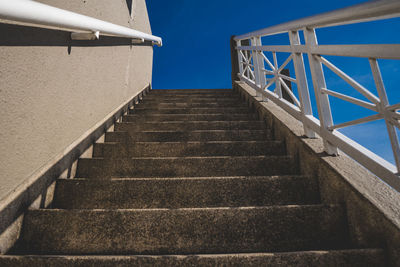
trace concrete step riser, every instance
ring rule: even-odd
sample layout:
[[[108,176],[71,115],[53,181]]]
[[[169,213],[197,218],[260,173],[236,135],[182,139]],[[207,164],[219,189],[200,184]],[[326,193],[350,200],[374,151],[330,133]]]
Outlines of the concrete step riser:
[[[170,104],[176,103],[191,104],[206,104],[210,103],[227,104],[243,104],[244,102],[239,98],[186,98],[150,98],[146,97],[141,100],[139,104],[148,104],[146,103],[157,104],[161,103]]]
[[[244,122],[236,121],[216,121],[212,122],[206,121],[188,121],[184,122],[183,121],[179,122],[157,122],[153,123],[149,122],[145,123],[116,123],[114,130],[117,131],[125,131],[129,132],[146,131],[173,131],[183,131],[206,130],[261,130],[266,129],[266,124],[262,121],[242,121]]]
[[[133,209],[156,208],[195,208],[218,207],[259,206],[284,205],[295,205],[316,204],[320,202],[317,180],[309,177],[297,176],[279,176],[273,177],[213,178],[151,179],[98,180],[82,179],[61,179],[57,181],[55,196],[52,208],[69,209]]]
[[[242,121],[257,120],[257,115],[249,113],[251,114],[183,114],[155,115],[127,115],[122,118],[123,122],[132,122],[141,123],[147,122],[170,121]]]
[[[203,158],[199,157],[195,158],[139,158],[97,159],[80,159],[78,162],[77,177],[86,178],[95,178],[100,179],[114,177],[199,177],[238,176],[286,175],[297,174],[297,169],[293,160],[289,157],[281,156],[260,156],[256,157],[213,157]]]
[[[201,266],[205,267],[226,266],[234,266],[238,267],[243,266],[253,267],[266,266],[287,266],[310,267],[330,266],[353,267],[378,267],[385,266],[385,255],[383,250],[377,249],[364,249],[362,250],[315,251],[282,253],[227,254],[201,255],[177,255],[155,256],[59,256],[55,257],[49,256],[0,256],[0,265],[6,267],[24,267],[28,266],[32,267],[53,266],[93,266],[112,267],[133,266],[164,267],[187,266]]]
[[[293,206],[246,208],[190,209],[160,210],[39,210],[29,211],[25,217],[22,235],[22,242],[31,253],[64,254],[73,254],[77,255],[88,254],[158,254],[221,253],[265,251],[288,251],[339,248],[346,240],[344,211],[338,206],[316,206]]]
[[[249,114],[251,113],[248,108],[164,108],[154,109],[138,108],[134,108],[136,109],[131,109],[129,110],[129,114],[138,114],[142,115],[155,114]]]
[[[158,103],[144,102],[139,104],[138,103],[137,107],[142,108],[206,108],[204,107],[212,108],[219,108],[223,107],[234,108],[246,107],[245,103],[239,102],[223,102],[217,103],[219,102],[211,103],[175,103],[177,102],[171,103]]]
[[[145,97],[145,98],[149,97],[150,98],[158,98],[162,99],[169,98],[239,98],[239,95],[231,93],[217,93],[219,94],[213,93],[205,93],[207,94],[202,93],[182,94],[177,93],[175,94],[150,94],[146,96]]]
[[[178,94],[183,94],[187,95],[198,94],[235,94],[236,92],[231,89],[155,89],[150,91],[151,96],[152,95],[159,95]]]
[[[123,143],[136,142],[183,142],[198,141],[202,142],[213,141],[263,141],[272,139],[272,134],[270,130],[235,130],[231,131],[225,130],[218,130],[213,131],[200,131],[178,132],[137,132],[133,133],[123,132],[109,132],[105,134],[105,142],[119,142]]]
[[[239,95],[234,93],[200,93],[184,94],[174,93],[172,94],[149,94],[144,97],[145,98],[157,98],[161,99],[172,98],[235,98],[239,98]]]
[[[273,141],[269,141],[267,142],[192,142],[159,142],[137,143],[130,144],[112,143],[100,143],[94,145],[93,153],[93,157],[117,158],[126,157],[172,157],[195,156],[245,156],[268,155],[285,155],[285,148],[283,142]]]

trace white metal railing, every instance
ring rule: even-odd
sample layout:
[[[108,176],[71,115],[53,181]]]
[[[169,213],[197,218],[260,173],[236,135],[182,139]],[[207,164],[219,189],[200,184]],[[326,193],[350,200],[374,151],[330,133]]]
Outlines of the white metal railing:
[[[312,138],[317,134],[323,139],[325,151],[329,154],[336,155],[339,149],[357,161],[398,191],[400,191],[400,149],[396,128],[400,128],[400,103],[390,106],[377,59],[400,59],[400,44],[364,45],[319,45],[315,29],[325,27],[400,17],[400,0],[384,0],[370,2],[339,10],[267,28],[235,37],[239,61],[239,78],[255,89],[258,96],[271,100],[303,123],[304,132],[307,137]],[[337,129],[381,119],[385,121],[396,165],[390,163],[338,131]],[[324,57],[325,56],[361,57],[369,60],[372,75],[378,95],[372,93]],[[330,105],[329,96],[334,97],[373,111],[374,115],[338,124],[334,124]],[[367,101],[327,89],[323,66],[329,69],[365,97]],[[261,37],[275,35],[287,32],[290,41],[290,45],[262,45]],[[318,112],[318,118],[313,115],[305,65],[303,55],[307,55]],[[280,72],[292,61],[295,77],[290,77]],[[277,57],[277,52],[283,52],[290,54],[279,67]],[[296,84],[298,97],[294,94],[285,81]],[[282,89],[290,96],[290,102],[282,97]],[[251,45],[242,45],[243,40],[249,40]],[[301,42],[300,33],[304,35],[304,43]],[[271,61],[267,58],[266,53],[273,57]],[[276,85],[274,90],[268,90],[272,85]]]
[[[127,38],[144,41],[145,40],[153,42],[161,47],[162,43],[162,38],[138,31],[130,28],[121,26],[94,18],[40,3],[29,0],[0,0],[0,18],[12,22],[27,23],[30,25],[50,27],[62,30],[73,31],[79,31],[77,32],[73,32],[72,37],[74,39],[95,39],[102,35]]]

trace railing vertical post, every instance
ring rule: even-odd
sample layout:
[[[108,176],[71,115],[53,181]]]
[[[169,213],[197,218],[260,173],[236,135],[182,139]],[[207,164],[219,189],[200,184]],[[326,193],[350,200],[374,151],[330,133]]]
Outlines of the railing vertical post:
[[[243,72],[243,58],[242,58],[240,50],[238,48],[237,52],[238,60],[239,64],[238,62],[239,68],[240,78],[241,80],[241,76]],[[237,47],[240,47],[241,45],[241,40],[238,40],[237,43]]]
[[[279,67],[277,57],[277,53],[275,52],[273,52],[273,61],[275,69],[274,71],[275,75],[275,90],[280,100],[282,97],[282,91],[281,84],[279,79],[279,75],[278,71]]]
[[[306,124],[306,116],[312,116],[312,108],[311,104],[309,91],[305,69],[304,61],[302,53],[295,53],[293,50],[293,62],[294,66],[298,92],[301,105],[300,109],[301,111],[303,122],[304,133],[307,137],[311,138],[315,138],[315,134]],[[290,31],[289,34],[290,43],[292,47],[297,45],[301,45],[298,31]]]
[[[260,89],[258,90],[256,90],[256,96],[259,97],[262,95],[261,92],[262,89],[261,82],[260,66],[259,65],[260,61],[259,60],[259,55],[258,51],[254,50],[252,50],[253,60],[254,69],[255,81],[256,86]],[[256,40],[260,37],[252,37],[251,40],[251,46],[257,46],[258,40]]]
[[[258,65],[258,72],[260,85],[261,91],[262,92],[264,87],[266,84],[266,77],[264,71],[263,71],[265,68],[264,60],[262,55],[263,51],[259,50],[261,51],[256,51],[257,55]],[[255,37],[255,41],[256,45],[260,47],[262,46],[262,42],[261,37]],[[267,97],[263,94],[261,92],[262,101],[267,101]]]
[[[326,83],[323,70],[322,64],[316,55],[312,55],[311,52],[308,52],[308,56],[313,83],[316,99],[319,117],[321,130],[320,132],[321,136],[324,141],[324,147],[326,152],[331,155],[338,155],[338,149],[327,141],[326,136],[329,127],[333,125],[333,120],[330,105],[329,99],[328,95],[321,92],[321,89],[326,88]],[[305,42],[308,49],[312,46],[317,46],[318,44],[315,29],[304,28],[304,32]]]
[[[377,90],[380,99],[379,108],[379,113],[383,113],[392,149],[398,173],[400,169],[400,152],[398,136],[396,130],[395,126],[391,123],[389,118],[385,115],[386,113],[386,109],[389,105],[389,103],[386,91],[378,63],[376,59],[371,58],[369,60],[373,76]]]
[[[231,36],[230,42],[231,56],[231,74],[232,82],[234,81],[238,81],[240,80],[238,74],[239,72],[240,74],[239,67],[239,58],[238,56],[239,52],[237,49],[237,41],[233,40],[235,36]]]

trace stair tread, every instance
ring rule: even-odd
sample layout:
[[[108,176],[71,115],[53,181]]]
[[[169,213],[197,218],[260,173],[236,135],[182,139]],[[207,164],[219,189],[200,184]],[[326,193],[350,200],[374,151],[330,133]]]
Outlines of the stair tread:
[[[357,249],[351,246],[344,205],[322,203],[317,178],[301,175],[297,158],[286,154],[285,141],[274,140],[274,133],[254,110],[249,109],[233,89],[200,89],[182,90],[171,89],[167,90],[152,90],[122,117],[122,121],[115,123],[113,132],[105,132],[104,143],[93,144],[93,158],[79,158],[74,179],[57,179],[52,206],[47,209],[30,210],[25,214],[19,242],[10,255],[0,257],[0,266],[86,265],[115,266],[137,265],[144,266],[266,266],[284,265],[289,266],[381,266],[385,259],[385,251],[379,248]]]
[[[283,142],[270,140],[271,141],[199,141],[177,142],[140,142],[122,143],[114,142],[96,143],[93,148],[93,157],[134,157],[138,156],[142,157],[155,156],[163,157],[168,156],[201,156],[212,155],[217,156],[230,155],[234,156],[255,155],[283,155],[285,152],[285,147]]]
[[[73,255],[69,256],[65,255],[27,255],[23,256],[15,255],[0,256],[0,263],[4,266],[42,266],[49,263],[71,266],[77,266],[74,264],[101,264],[101,266],[120,266],[124,265],[157,266],[191,266],[195,265],[208,266],[224,265],[231,266],[259,266],[263,265],[274,266],[280,265],[289,266],[362,266],[382,266],[384,261],[384,251],[381,249],[370,248],[366,249],[328,250],[322,250],[274,253],[266,252],[249,253],[203,254],[183,255],[185,254],[159,255]]]
[[[338,205],[288,205],[286,206],[252,207],[220,207],[165,209],[111,209],[71,210],[50,209],[32,210],[25,215],[25,224],[23,236],[23,242],[29,250],[38,253],[46,252],[51,254],[68,253],[85,254],[89,253],[100,254],[164,253],[168,254],[181,253],[211,253],[269,251],[288,251],[305,250],[321,248],[341,248],[347,245],[345,229],[344,210]],[[274,232],[269,231],[274,228]],[[41,239],[41,243],[36,242]]]
[[[248,177],[192,177],[170,178],[113,178],[109,180],[73,179],[61,179],[57,180],[56,192],[53,207],[66,209],[77,208],[163,208],[201,207],[234,206],[258,206],[292,204],[319,204],[319,192],[316,180],[309,177],[292,175],[293,176],[270,176]]]

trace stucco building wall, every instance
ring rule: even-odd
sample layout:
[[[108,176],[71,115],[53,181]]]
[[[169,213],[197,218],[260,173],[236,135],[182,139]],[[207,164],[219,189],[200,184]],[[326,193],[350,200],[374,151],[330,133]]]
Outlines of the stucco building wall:
[[[153,50],[152,46],[131,46],[128,39],[112,38],[102,38],[98,41],[71,41],[68,32],[11,25],[0,24],[0,160],[0,199],[4,198],[32,174],[108,114],[151,82]],[[145,0],[134,0],[134,16],[132,20],[125,0],[40,0],[40,2],[83,14],[148,33],[151,33]]]

